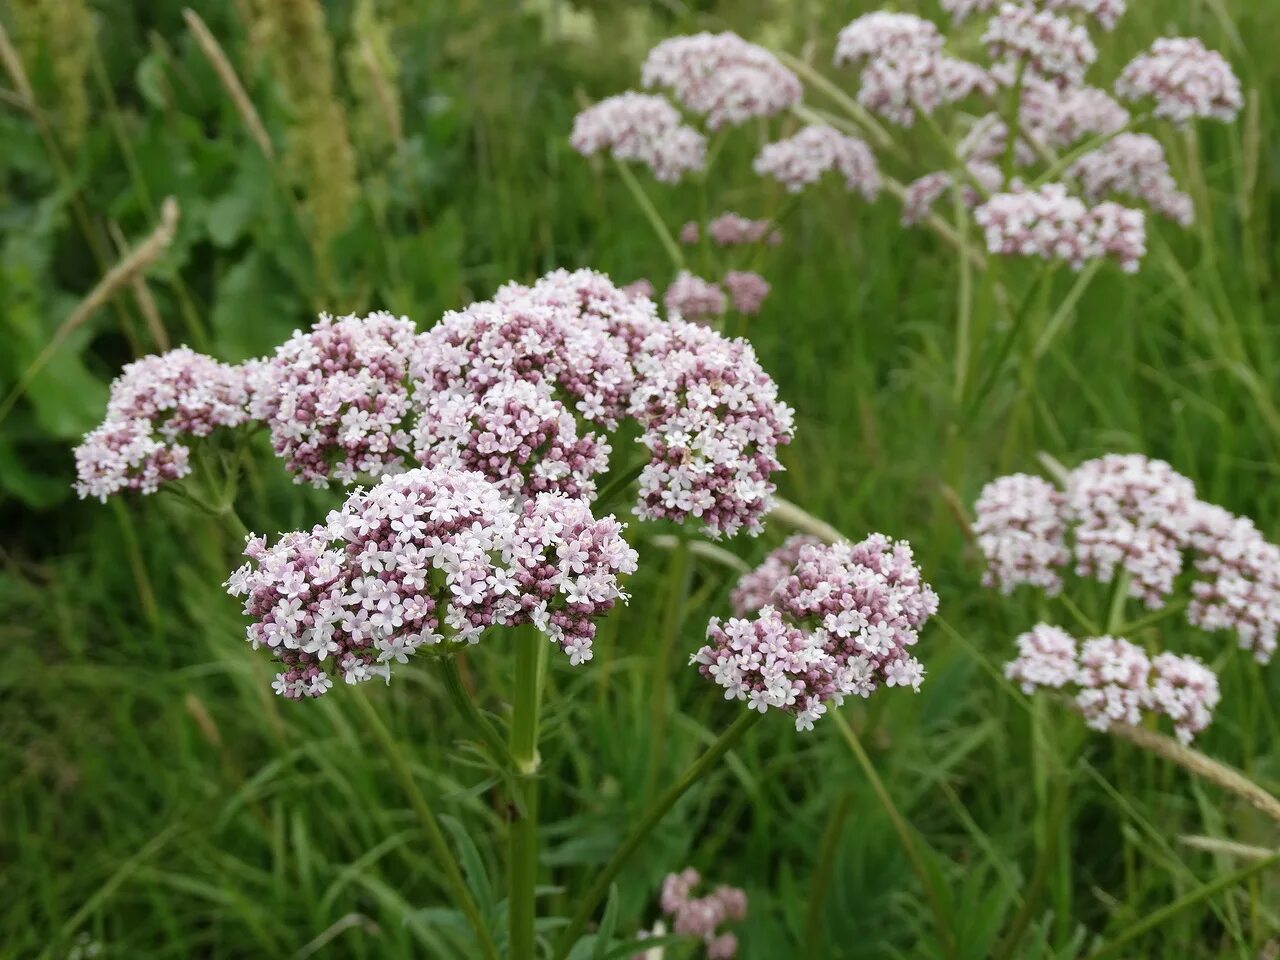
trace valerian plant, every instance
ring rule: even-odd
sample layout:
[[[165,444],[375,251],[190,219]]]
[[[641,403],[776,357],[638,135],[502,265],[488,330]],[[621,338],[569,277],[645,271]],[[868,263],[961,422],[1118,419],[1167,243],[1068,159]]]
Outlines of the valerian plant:
[[[81,497],[172,494],[245,534],[247,560],[225,583],[229,594],[243,599],[248,642],[279,663],[272,689],[287,700],[305,701],[375,680],[390,682],[396,666],[424,659],[438,671],[454,706],[470,723],[510,801],[505,936],[479,909],[431,808],[408,776],[405,786],[481,956],[537,956],[539,720],[549,645],[576,668],[592,660],[597,621],[626,598],[625,581],[639,563],[624,524],[604,511],[630,497],[637,519],[679,529],[677,550],[692,549],[687,523],[713,539],[760,532],[768,516],[822,530],[825,524],[774,497],[779,448],[793,437],[795,419],[748,343],[674,316],[663,320],[651,300],[586,270],[553,272],[531,286],[513,284],[419,332],[411,321],[385,313],[320,319],[265,358],[229,365],[183,347],[129,364],[112,385],[105,419],[75,451]],[[909,651],[938,604],[906,545],[876,534],[858,544],[804,545],[788,569],[772,561],[750,578],[759,605],[738,604],[735,619],[710,618],[704,648],[690,652],[692,665],[747,708],[672,784],[657,794],[588,889],[575,895],[576,910],[556,939],[553,956],[575,951],[614,880],[676,802],[769,711],[787,712],[802,731],[849,696],[866,697],[882,685],[920,688],[926,669]],[[244,532],[236,511],[237,486],[261,432],[296,483],[348,489],[344,502],[313,526],[266,538]],[[513,663],[506,737],[473,703],[456,660],[480,642],[508,646]],[[722,918],[741,915],[739,900],[715,895],[675,907],[676,933],[701,938],[712,956],[732,956],[734,939],[715,932]],[[643,452],[616,465],[613,443],[624,436]],[[388,735],[370,701],[354,691],[379,739]]]

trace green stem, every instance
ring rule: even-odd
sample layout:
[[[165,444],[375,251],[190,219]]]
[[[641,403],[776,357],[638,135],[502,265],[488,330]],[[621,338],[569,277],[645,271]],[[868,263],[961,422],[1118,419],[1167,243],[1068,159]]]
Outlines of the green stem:
[[[1032,351],[1032,361],[1038,361],[1045,353],[1054,339],[1066,323],[1079,300],[1098,272],[1103,262],[1102,260],[1095,260],[1081,271],[1064,299],[1058,307],[1037,341]]]
[[[792,503],[780,497],[776,497],[773,506],[768,515],[769,519],[777,521],[808,534],[813,535],[826,542],[833,543],[847,539],[839,530]]]
[[[956,350],[954,364],[954,402],[958,407],[963,401],[970,356],[970,345],[973,309],[973,289],[972,266],[968,257],[960,256],[959,261],[959,297]],[[968,231],[969,217],[964,205],[962,190],[954,184],[952,189],[957,233],[963,245],[968,247]]]
[[[477,905],[470,892],[457,861],[442,831],[403,754],[373,704],[362,691],[355,691],[353,697],[362,711],[369,727],[380,744],[417,817],[443,873],[448,891],[471,925],[487,960],[499,960],[499,954]]]
[[[1147,118],[1147,114],[1141,114],[1131,118],[1129,122],[1117,130],[1095,136],[1085,141],[1064,155],[1031,183],[1027,189],[1035,190],[1047,183],[1056,180],[1084,155],[1103,146],[1121,134],[1132,130]]]
[[[936,927],[945,955],[953,959],[957,957],[954,937],[944,911],[940,898],[912,837],[910,828],[897,808],[860,742],[845,717],[839,712],[833,712],[832,716],[858,762],[890,820],[911,865],[921,883],[934,916]]]
[[[514,698],[510,735],[510,753],[515,769],[515,802],[509,832],[509,957],[513,960],[535,960],[535,896],[538,868],[538,738],[541,660],[547,641],[531,629],[517,632]]]
[[[836,84],[805,61],[781,50],[775,50],[775,54],[792,70],[802,75],[807,82],[822,92],[843,109],[852,120],[875,141],[880,149],[887,150],[900,157],[906,157],[906,150],[892,138],[867,109],[846,93]]]
[[[719,736],[648,809],[610,860],[597,874],[591,886],[578,902],[578,906],[561,936],[553,955],[556,960],[564,960],[584,930],[595,910],[606,895],[615,878],[652,831],[683,795],[709,771],[719,759],[741,740],[742,736],[764,716],[753,710],[747,710]]]
[[[1145,629],[1168,618],[1182,613],[1187,607],[1189,600],[1184,598],[1170,603],[1161,609],[1130,622],[1125,623],[1117,628],[1117,633],[1122,636],[1129,637],[1141,630]]]
[[[463,682],[457,663],[457,655],[449,655],[438,659],[441,675],[447,692],[451,700],[473,730],[479,737],[494,761],[503,771],[512,768],[511,755],[506,742],[485,716],[481,713]]]
[[[652,800],[658,784],[667,750],[669,672],[671,656],[684,616],[691,579],[690,548],[687,540],[679,536],[667,570],[667,595],[657,654],[650,662],[653,671],[650,698],[650,715],[649,728],[650,742],[649,759],[643,797],[647,803]]]
[[[1123,621],[1124,608],[1129,595],[1130,577],[1127,570],[1121,569],[1116,575],[1114,581],[1114,588],[1104,631],[1109,635],[1116,635]]]
[[[1102,960],[1116,955],[1125,945],[1143,935],[1190,907],[1220,892],[1231,888],[1280,862],[1280,852],[1204,885],[1162,908],[1158,909],[1123,931],[1114,939],[1089,955],[1087,960]]]
[[[1002,163],[1003,182],[1007,185],[1012,179],[1016,164],[1017,148],[1021,128],[1020,119],[1020,112],[1024,79],[1027,63],[1025,59],[1019,61],[1013,86],[1011,92],[1009,113],[1005,120],[1007,138]]]
[[[677,270],[683,270],[685,266],[683,255],[672,234],[646,192],[625,162],[614,158],[617,167],[624,182],[644,214]]]

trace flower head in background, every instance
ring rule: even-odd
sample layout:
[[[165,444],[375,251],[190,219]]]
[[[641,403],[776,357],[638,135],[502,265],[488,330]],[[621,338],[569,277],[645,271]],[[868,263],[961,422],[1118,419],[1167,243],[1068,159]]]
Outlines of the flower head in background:
[[[689,867],[677,873],[670,873],[664,878],[659,901],[662,912],[672,923],[673,933],[700,939],[703,943],[708,960],[731,960],[736,956],[738,943],[733,933],[719,931],[724,924],[745,919],[748,903],[746,893],[738,888],[720,885],[704,896],[696,897],[693,892],[703,879],[696,869]],[[642,939],[658,935],[663,931],[662,925],[655,925],[654,930],[642,932]],[[637,954],[632,960],[644,960],[647,954]]]
[[[728,292],[731,305],[735,311],[748,316],[757,314],[761,308],[771,289],[770,284],[760,275],[751,271],[730,270],[723,277],[723,283]]]
[[[993,61],[1024,64],[1033,77],[1067,87],[1081,84],[1087,69],[1096,60],[1097,51],[1083,26],[1045,10],[1039,10],[1029,2],[1004,2],[988,24],[982,38]]]
[[[847,695],[867,696],[881,685],[920,687],[925,668],[907,652],[917,641],[919,630],[937,610],[938,598],[921,576],[909,545],[874,534],[858,544],[790,543],[745,578],[735,593],[735,604],[747,609],[766,596],[769,602],[751,617],[710,622],[706,644],[692,658],[703,674],[725,689],[726,699],[748,700],[752,710],[779,709],[794,715],[797,729],[807,729],[826,712],[828,702],[839,704]],[[764,578],[781,575],[771,590]]]
[[[225,584],[232,595],[245,597],[245,612],[252,620],[246,635],[255,648],[266,645],[284,666],[273,687],[291,700],[322,695],[332,686],[330,670],[350,684],[389,674],[391,662],[404,663],[417,649],[451,639],[474,643],[488,627],[531,623],[560,645],[574,664],[590,659],[595,620],[623,596],[617,577],[635,571],[636,555],[621,537],[621,525],[611,517],[595,520],[585,502],[545,493],[516,506],[479,474],[445,468],[422,468],[386,478],[371,490],[355,489],[341,508],[311,530],[288,533],[270,547],[263,538],[250,537],[245,553],[249,560]]]
[[[1198,38],[1162,38],[1156,40],[1148,52],[1137,57],[1125,67],[1116,83],[1117,94],[1123,99],[1133,101],[1151,97],[1155,102],[1154,115],[1180,124],[1198,118],[1229,122],[1235,119],[1244,104],[1240,83],[1227,61],[1217,52],[1208,50]]]
[[[706,141],[702,134],[684,124],[678,111],[662,97],[629,91],[603,100],[576,115],[570,141],[575,150],[585,156],[607,151],[620,161],[637,162],[647,166],[658,181],[677,182],[687,174],[704,168],[706,157]]]
[[[1086,85],[1074,85],[1064,89],[1055,84],[1024,77],[1020,113],[1020,119],[1025,132],[1044,146],[1055,149],[1065,149],[1074,145],[1087,136],[1120,132],[1129,122],[1130,114],[1106,92]]]
[[[1005,664],[1004,672],[1009,679],[1019,684],[1024,693],[1031,694],[1038,688],[1062,689],[1076,680],[1078,651],[1075,639],[1059,627],[1042,623],[1015,638],[1019,656]]]
[[[1123,638],[1108,636],[1089,638],[1077,647],[1076,640],[1060,628],[1042,623],[1017,638],[1018,656],[1005,665],[1005,674],[1028,694],[1043,688],[1073,693],[1074,701],[1090,727],[1103,731],[1118,723],[1133,725],[1141,723],[1145,710],[1170,718],[1179,741],[1186,743],[1209,725],[1220,698],[1217,676],[1197,658],[1164,652],[1151,659],[1143,649]]]
[[[1146,134],[1122,133],[1101,147],[1082,155],[1070,168],[1070,174],[1080,182],[1085,199],[1092,202],[1111,194],[1118,194],[1142,200],[1156,212],[1184,226],[1189,226],[1194,218],[1194,208],[1190,197],[1177,188],[1160,142]]]
[[[256,368],[249,414],[269,426],[273,448],[297,481],[324,488],[333,480],[349,485],[362,476],[376,477],[404,468],[411,447],[409,369],[418,338],[411,321],[379,311],[366,317],[322,315],[309,332],[297,332]]]
[[[782,236],[780,231],[774,227],[772,221],[764,219],[751,219],[731,211],[718,215],[707,224],[707,235],[714,244],[721,247],[729,247],[762,243],[775,246],[781,242]],[[686,245],[699,243],[701,232],[698,223],[691,221],[683,225],[680,235],[680,242]]]
[[[1104,30],[1113,30],[1126,9],[1126,0],[1045,0],[1045,5],[1052,10],[1070,13],[1080,13],[1095,19]]]
[[[1063,585],[1060,570],[1071,559],[1064,540],[1066,524],[1061,514],[1063,495],[1051,484],[1041,478],[1024,474],[1012,474],[990,482],[983,488],[975,506],[974,535],[986,562],[983,584],[988,587],[997,587],[1006,595],[1023,583],[1038,587],[1052,595],[1058,593]]]
[[[1128,574],[1130,595],[1144,601],[1151,609],[1160,606],[1167,598],[1182,567],[1182,554],[1196,500],[1194,485],[1165,462],[1140,455],[1112,454],[1080,464],[1070,475],[1064,498],[1064,516],[1074,524],[1074,552],[1077,573],[1107,583],[1122,569]]]
[[[1207,631],[1229,630],[1236,633],[1241,647],[1252,651],[1259,663],[1269,662],[1275,652],[1280,621],[1280,547],[1268,542],[1250,519],[1236,516],[1218,506],[1197,502],[1192,511],[1188,535],[1194,558],[1195,578],[1191,586],[1192,597],[1187,613],[1189,623]]]
[[[923,57],[940,53],[944,44],[944,39],[935,24],[912,14],[883,11],[875,11],[856,18],[841,30],[837,39],[834,61],[837,66],[856,65],[882,58],[896,58]]]
[[[1050,182],[1037,190],[1021,189],[1012,192],[995,194],[975,210],[975,220],[984,231],[988,250],[994,254],[1039,257],[1043,259],[1065,261],[1074,269],[1081,269],[1086,262],[1107,257],[1114,258],[1125,272],[1136,272],[1146,249],[1145,219],[1142,212],[1107,201],[1092,207],[1068,193],[1063,185]]]
[[[670,316],[696,322],[723,315],[727,308],[728,303],[725,293],[719,285],[683,270],[667,288],[663,297],[663,302]]]
[[[799,103],[803,92],[799,80],[768,51],[730,32],[704,33],[673,37],[658,43],[648,54],[642,68],[642,82],[646,88],[668,88],[680,103],[691,112],[705,117],[708,128],[714,131],[726,125],[737,126],[753,118],[773,116]]]
[[[772,177],[784,185],[788,191],[795,193],[817,182],[824,173],[834,170],[844,177],[846,189],[860,192],[868,202],[875,199],[882,185],[874,155],[862,140],[842,134],[826,125],[809,125],[789,138],[764,146],[754,159],[754,170],[758,175]]]

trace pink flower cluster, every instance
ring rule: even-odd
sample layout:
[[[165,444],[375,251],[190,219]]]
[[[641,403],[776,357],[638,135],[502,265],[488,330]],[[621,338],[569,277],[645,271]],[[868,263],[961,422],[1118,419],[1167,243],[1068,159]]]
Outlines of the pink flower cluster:
[[[190,450],[180,439],[208,437],[217,427],[234,428],[248,420],[246,368],[226,364],[182,346],[163,354],[147,356],[126,365],[111,385],[104,424],[87,434],[75,451],[78,478],[75,488],[80,497],[94,496],[105,502],[107,497],[127,489],[153,494],[162,483],[188,475]]]
[[[846,695],[869,696],[879,685],[920,687],[925,668],[906,651],[917,642],[919,628],[937,611],[938,597],[922,579],[909,545],[875,534],[855,545],[843,542],[832,545],[790,542],[738,585],[734,603],[745,607],[767,597],[769,602],[750,618],[714,619],[708,624],[707,643],[692,658],[704,676],[724,687],[726,699],[748,700],[751,708],[763,712],[772,707],[794,715],[797,730],[809,729],[826,711],[827,702],[841,703]],[[763,579],[784,573],[771,590]]]
[[[264,362],[255,367],[250,416],[267,424],[274,449],[298,481],[325,488],[332,478],[343,484],[353,484],[360,476],[377,476],[404,468],[411,443],[409,368],[418,338],[412,321],[379,311],[364,318],[349,316],[336,319],[324,313],[308,333],[297,331]]]
[[[906,185],[901,221],[904,226],[914,226],[925,220],[932,212],[937,201],[952,188],[954,181],[953,175],[946,172],[935,172],[921,177]],[[1003,176],[999,168],[993,164],[979,161],[970,161],[967,166],[970,175],[988,192],[998,190],[1003,183]],[[968,208],[977,207],[982,201],[982,196],[968,181],[961,181],[961,202]]]
[[[1005,255],[1037,256],[1047,260],[1063,260],[1078,270],[1088,261],[1108,257],[1114,258],[1125,272],[1136,272],[1146,249],[1145,219],[1142,212],[1107,201],[1091,207],[1068,193],[1063,185],[1051,182],[1036,190],[1024,189],[995,194],[975,210],[975,220],[984,230],[987,246],[991,253]]]
[[[907,127],[913,126],[916,112],[931,113],[944,104],[956,102],[977,91],[992,93],[996,87],[988,73],[975,65],[943,54],[943,39],[933,23],[913,15],[878,11],[855,19],[839,33],[835,55],[836,66],[866,62],[860,78],[859,102],[897,124]]]
[[[660,900],[661,910],[671,920],[674,933],[703,940],[708,960],[730,960],[737,955],[738,941],[732,932],[718,932],[722,924],[744,920],[748,903],[746,893],[738,888],[721,885],[703,897],[694,897],[693,892],[702,879],[698,871],[691,867],[677,873],[668,874],[663,883]],[[657,935],[659,931],[655,928],[648,936]]]
[[[983,586],[997,587],[1006,595],[1024,583],[1040,588],[1052,595],[1058,593],[1063,585],[1059,570],[1071,559],[1064,540],[1066,523],[1061,514],[1063,495],[1042,478],[1023,474],[1014,474],[991,481],[982,490],[976,504],[973,531],[978,547],[986,562]]]
[[[648,167],[656,179],[663,182],[678,182],[684,175],[703,169],[706,159],[706,140],[702,134],[683,123],[679,112],[663,98],[629,91],[606,99],[582,111],[576,116],[570,139],[571,146],[584,156],[607,151],[620,161],[638,162]]]
[[[745,340],[729,340],[709,328],[677,320],[652,328],[633,357],[638,379],[631,410],[643,428],[641,439],[652,457],[640,476],[640,503],[636,511],[641,518],[681,521],[689,515],[700,518],[711,535],[733,536],[744,527],[755,535],[775,489],[770,476],[781,468],[776,449],[789,441],[793,431],[793,410],[778,399],[776,383],[761,369],[753,349]]]
[[[246,597],[247,637],[254,647],[267,646],[284,667],[273,685],[278,694],[293,699],[320,696],[333,686],[327,667],[351,684],[389,674],[390,662],[404,663],[420,647],[440,644],[445,639],[474,643],[491,626],[531,623],[560,645],[574,665],[590,659],[595,620],[622,598],[617,576],[635,571],[636,555],[622,537],[622,526],[611,517],[595,520],[585,502],[546,493],[517,506],[479,474],[445,468],[420,468],[385,479],[371,490],[355,489],[342,507],[310,531],[288,532],[273,546],[260,537],[249,538],[245,553],[250,561],[233,573],[226,584],[229,594]]]
[[[223,363],[185,347],[179,347],[163,354],[147,356],[126,365],[110,387],[106,421],[145,420],[151,423],[153,431],[169,442],[179,436],[206,437],[218,427],[236,427],[246,422],[248,398],[244,368]]]
[[[799,560],[802,549],[808,546],[821,546],[821,541],[815,537],[807,535],[796,535],[787,539],[782,546],[769,553],[760,565],[740,578],[730,597],[730,604],[736,616],[747,616],[772,603],[774,591],[784,583]]]
[[[1105,731],[1116,723],[1139,725],[1145,710],[1168,717],[1173,722],[1176,735],[1185,744],[1209,725],[1220,698],[1217,676],[1196,657],[1162,653],[1151,659],[1143,649],[1124,639],[1107,636],[1086,639],[1079,648],[1071,636],[1056,626],[1040,624],[1017,638],[1019,656],[1005,665],[1005,673],[1029,694],[1039,688],[1074,689],[1076,703],[1090,727]]]
[[[704,322],[711,318],[723,315],[729,307],[744,315],[757,314],[772,288],[765,279],[755,272],[730,270],[723,277],[722,286],[682,270],[664,292],[664,304],[670,316],[696,322]]]
[[[150,494],[155,493],[163,483],[189,475],[189,448],[181,444],[167,444],[155,439],[151,421],[143,419],[108,421],[88,433],[74,451],[77,479],[74,488],[80,498],[95,497],[105,503],[108,497],[127,490]]]
[[[615,429],[626,414],[636,379],[624,345],[598,324],[582,323],[575,310],[537,302],[527,295],[527,287],[511,286],[500,291],[497,297],[445,315],[435,327],[421,336],[410,367],[417,424],[413,432],[414,457],[424,465],[450,464],[479,471],[510,493],[559,492],[591,498],[595,490],[595,477],[607,470],[610,446],[599,431]],[[647,301],[625,298],[630,310],[645,315]]]
[[[715,34],[705,32],[693,35],[673,37],[661,42],[650,51],[642,67],[642,82],[647,88],[660,87],[671,90],[678,101],[691,112],[705,116],[708,128],[714,131],[726,125],[739,125],[753,118],[772,116],[799,103],[803,92],[799,80],[768,51],[730,32]]]
[[[1243,105],[1240,83],[1226,60],[1218,52],[1209,50],[1197,38],[1161,38],[1154,42],[1149,52],[1135,58],[1123,70],[1115,86],[1120,98],[1131,101],[1151,97],[1155,100],[1154,115],[1180,124],[1196,118],[1210,118],[1228,122],[1234,120]]]
[[[1162,146],[1155,138],[1145,134],[1121,133],[1101,147],[1084,154],[1071,167],[1070,174],[1080,182],[1084,197],[1091,203],[1109,194],[1120,194],[1140,199],[1158,213],[1188,227],[1194,219],[1194,208],[1190,197],[1179,189],[1170,171]]]
[[[707,234],[713,243],[719,246],[726,247],[764,243],[775,246],[781,242],[781,232],[774,227],[772,221],[764,219],[750,219],[730,211],[717,216],[707,224]],[[680,242],[687,245],[699,243],[701,233],[698,223],[691,221],[683,225],[680,234]]]
[[[660,321],[652,302],[623,293],[601,274],[585,271],[551,273],[530,288],[510,285],[494,298],[498,306],[524,302],[558,316],[569,329],[594,337],[603,337],[629,361],[624,371],[633,385],[624,393],[626,414],[639,421],[650,461],[640,476],[639,517],[682,522],[691,515],[700,519],[711,536],[733,535],[743,528],[758,534],[775,489],[770,476],[781,468],[776,449],[791,440],[794,412],[778,398],[776,385],[760,366],[749,343],[727,339],[711,329],[679,319]],[[613,394],[610,390],[601,399],[604,410],[613,409]],[[583,363],[572,363],[569,371],[586,370]]]
[[[412,435],[417,459],[426,466],[448,466],[482,473],[511,495],[551,492],[592,500],[596,491],[595,477],[607,470],[611,447],[599,433],[581,432],[575,416],[555,396],[551,384],[511,378],[497,383],[478,397],[464,390],[418,391],[419,417]]]
[[[772,177],[784,185],[789,192],[796,193],[815,183],[828,171],[835,170],[844,177],[846,189],[860,192],[867,201],[875,200],[881,187],[881,180],[874,156],[868,146],[857,138],[845,135],[826,125],[808,125],[791,137],[764,146],[756,156],[753,166],[758,175]]]

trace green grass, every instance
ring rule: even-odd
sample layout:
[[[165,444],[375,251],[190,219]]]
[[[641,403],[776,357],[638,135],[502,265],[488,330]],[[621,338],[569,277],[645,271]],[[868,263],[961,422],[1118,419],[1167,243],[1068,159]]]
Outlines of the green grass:
[[[1277,827],[1237,800],[1128,745],[1090,732],[1055,704],[1024,699],[997,675],[1015,636],[1038,616],[1033,597],[1002,598],[979,587],[980,565],[943,492],[968,504],[990,477],[1034,468],[1042,449],[1068,464],[1113,449],[1161,456],[1196,481],[1200,493],[1279,534],[1275,205],[1279,9],[1269,0],[1135,1],[1096,68],[1104,78],[1158,33],[1194,33],[1229,55],[1251,96],[1238,124],[1201,126],[1194,151],[1171,137],[1176,171],[1198,197],[1199,226],[1187,232],[1159,223],[1138,277],[1103,270],[1045,356],[1002,372],[974,416],[960,417],[951,392],[958,282],[955,257],[927,233],[900,229],[894,200],[868,205],[833,189],[796,206],[765,266],[775,292],[747,332],[798,417],[781,492],[855,538],[873,529],[911,540],[954,634],[934,623],[920,646],[930,675],[918,697],[891,691],[842,711],[895,810],[891,817],[844,730],[832,721],[800,736],[783,717],[765,717],[714,775],[687,795],[617,883],[617,935],[651,923],[662,874],[686,865],[748,890],[751,916],[739,929],[743,957],[947,957],[1033,957],[1079,958],[1150,918],[1121,956],[1255,958],[1280,940],[1280,873],[1274,865],[1206,891],[1251,863],[1180,843],[1190,833],[1276,848]],[[113,957],[457,957],[470,949],[466,927],[442,911],[447,880],[380,745],[348,690],[299,706],[274,699],[268,660],[246,648],[237,604],[219,590],[237,551],[229,533],[161,496],[118,510],[70,499],[71,445],[101,414],[107,380],[136,352],[155,348],[128,292],[74,335],[0,430],[0,782],[0,956],[63,958],[83,931]],[[313,309],[393,308],[428,326],[445,310],[557,266],[596,266],[621,281],[667,275],[667,257],[611,166],[583,161],[565,143],[578,104],[631,86],[643,51],[659,37],[721,22],[716,13],[594,3],[595,39],[558,3],[546,20],[509,2],[381,3],[400,61],[405,144],[360,154],[362,194],[322,290],[307,233],[186,30],[178,1],[94,0],[102,83],[86,73],[94,119],[59,179],[27,113],[1,103],[0,384],[4,393],[101,274],[74,214],[77,196],[100,243],[112,221],[131,239],[149,231],[159,199],[173,194],[184,209],[178,240],[148,277],[169,336],[233,360],[261,353],[307,322]],[[606,621],[589,667],[551,663],[543,707],[541,917],[564,917],[650,797],[739,715],[685,664],[710,614],[724,614],[735,573],[692,556],[684,616],[669,616],[680,568],[640,530],[633,603]],[[503,912],[507,803],[433,667],[417,663],[368,695],[458,850],[481,910]],[[1199,747],[1280,791],[1276,666],[1258,667],[1226,639],[1163,624],[1160,644],[1204,656],[1222,675],[1224,702]],[[816,41],[820,63],[837,28],[873,3],[851,5],[732,3],[717,12],[745,34],[793,51]],[[242,504],[249,527],[276,531],[314,521],[336,497],[297,490],[265,456]],[[200,11],[239,68],[277,144],[291,117],[231,3]],[[466,656],[482,708],[508,719],[515,643],[495,637]],[[759,212],[775,202],[749,174],[750,136],[727,146],[715,206]],[[980,380],[998,353],[1003,323],[978,279],[973,368]],[[697,211],[696,186],[650,191],[673,229]],[[352,2],[327,5],[337,49],[349,43]],[[729,546],[753,563],[784,531]],[[50,63],[29,70],[43,103],[57,90]],[[1023,289],[1032,273],[1009,264],[1006,281]],[[1072,280],[1056,275],[1050,299],[1062,299]]]

